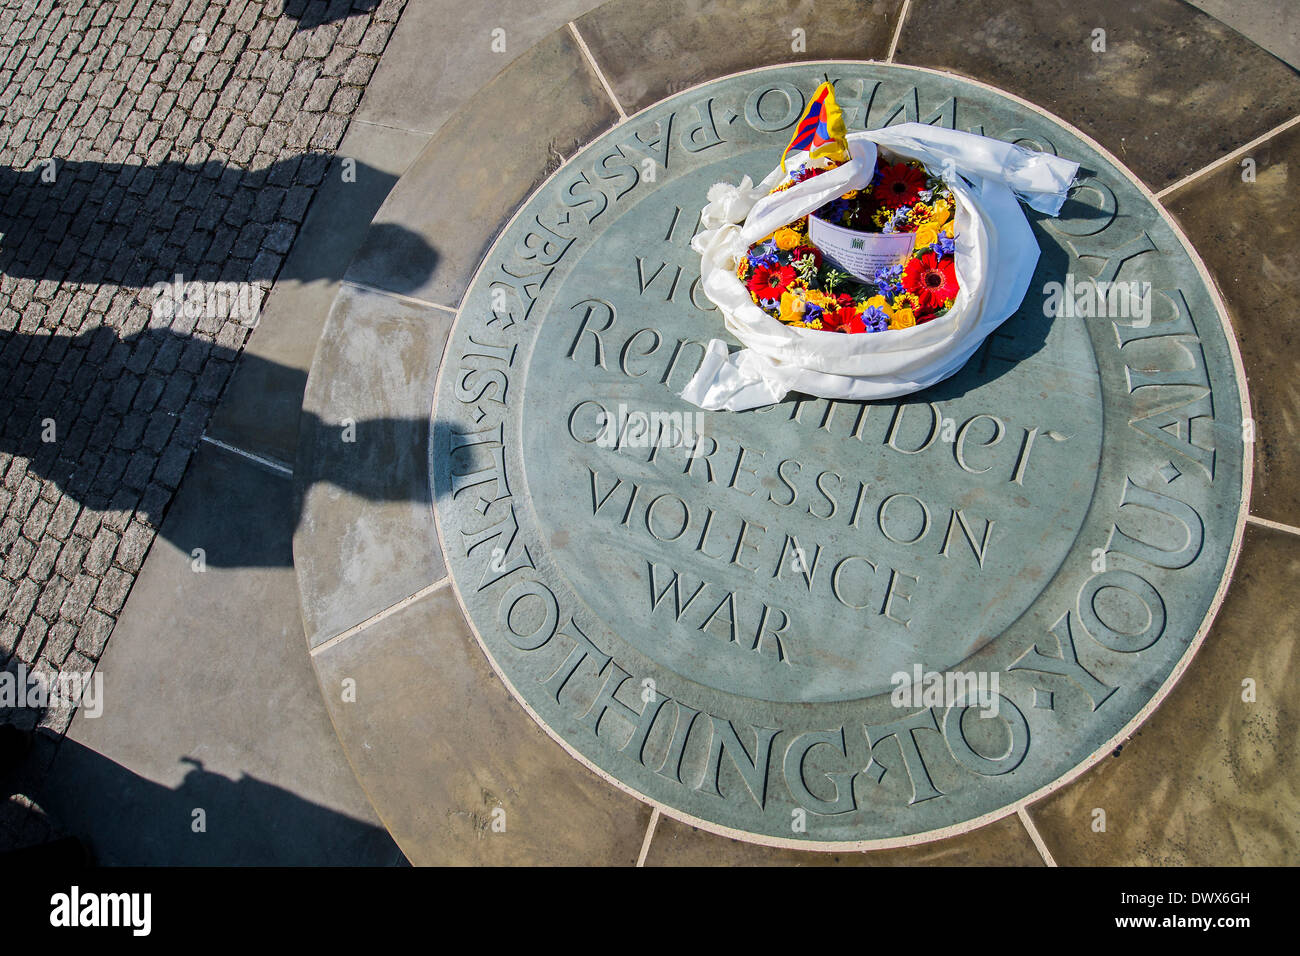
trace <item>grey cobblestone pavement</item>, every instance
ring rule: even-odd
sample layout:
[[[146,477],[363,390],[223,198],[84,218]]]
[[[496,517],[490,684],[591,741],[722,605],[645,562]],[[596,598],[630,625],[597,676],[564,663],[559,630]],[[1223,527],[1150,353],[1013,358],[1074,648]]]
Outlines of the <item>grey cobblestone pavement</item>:
[[[202,0],[4,0],[0,13],[0,474],[0,666],[45,674],[89,674],[99,661],[169,503],[255,321],[239,309],[154,309],[155,284],[172,281],[241,283],[253,301],[273,284],[406,0],[287,0],[208,2]],[[0,719],[62,735],[74,714],[71,706],[0,708]]]

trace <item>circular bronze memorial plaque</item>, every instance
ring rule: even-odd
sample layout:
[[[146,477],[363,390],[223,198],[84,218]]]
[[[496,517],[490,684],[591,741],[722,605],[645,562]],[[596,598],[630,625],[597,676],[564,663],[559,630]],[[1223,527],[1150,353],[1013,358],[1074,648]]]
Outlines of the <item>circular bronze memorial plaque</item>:
[[[1032,107],[986,87],[913,68],[829,63],[759,70],[683,92],[627,120],[578,153],[535,192],[492,247],[466,297],[441,365],[430,457],[438,526],[457,596],[495,668],[534,717],[573,754],[611,781],[688,821],[766,842],[828,846],[897,844],[954,832],[1005,813],[1083,769],[1133,729],[1175,680],[1209,625],[1234,559],[1244,511],[1244,394],[1231,336],[1199,262],[1147,191],[1096,144]],[[1025,302],[954,378],[901,402],[849,403],[798,397],[750,413],[701,412],[677,398],[712,337],[728,338],[698,284],[699,258],[688,247],[710,184],[760,178],[772,168],[823,71],[831,75],[850,130],[917,120],[1012,140],[1081,162],[1080,179],[1058,219],[1027,211],[1043,254]]]

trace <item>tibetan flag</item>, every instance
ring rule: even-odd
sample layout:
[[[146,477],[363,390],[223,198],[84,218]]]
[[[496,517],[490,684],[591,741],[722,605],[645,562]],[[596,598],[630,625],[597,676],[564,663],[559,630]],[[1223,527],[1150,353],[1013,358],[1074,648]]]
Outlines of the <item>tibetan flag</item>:
[[[838,161],[847,161],[849,157],[845,127],[841,111],[836,102],[832,85],[825,81],[817,89],[806,111],[797,125],[793,136],[782,157],[781,168],[785,172],[785,158],[792,151],[807,150],[812,158],[828,157]]]

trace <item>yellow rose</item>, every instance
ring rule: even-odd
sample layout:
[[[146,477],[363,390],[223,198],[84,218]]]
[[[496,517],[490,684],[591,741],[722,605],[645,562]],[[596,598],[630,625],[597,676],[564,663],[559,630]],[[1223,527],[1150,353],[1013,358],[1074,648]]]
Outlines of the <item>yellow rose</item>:
[[[942,233],[950,238],[954,237],[955,233],[954,228],[955,223],[950,220],[941,230]]]
[[[914,249],[922,249],[929,246],[937,241],[939,233],[938,227],[933,224],[928,224],[920,226],[915,234],[914,243]]]
[[[856,198],[859,194],[858,190],[854,189],[847,192],[840,197],[843,199],[848,200]]]
[[[889,326],[890,330],[899,330],[912,327],[916,324],[914,315],[911,309],[898,309],[893,314]]]
[[[893,308],[882,295],[877,295],[867,300],[865,303],[866,308],[874,307],[879,308],[884,311],[887,315],[892,315]]]
[[[803,299],[787,290],[782,294],[780,302],[780,320],[784,323],[802,323],[806,305]]]
[[[931,208],[931,212],[928,218],[928,222],[932,225],[939,227],[950,221],[951,216],[951,209],[946,202],[937,202]]]
[[[777,230],[774,234],[774,239],[778,248],[783,251],[787,251],[794,248],[800,241],[799,234],[786,226]]]

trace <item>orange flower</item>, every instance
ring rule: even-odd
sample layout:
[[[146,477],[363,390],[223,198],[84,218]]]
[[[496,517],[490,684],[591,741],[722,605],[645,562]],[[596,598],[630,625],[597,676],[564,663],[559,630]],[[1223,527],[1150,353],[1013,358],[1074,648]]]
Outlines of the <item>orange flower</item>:
[[[937,241],[939,233],[938,227],[932,224],[926,224],[919,227],[915,233],[914,246],[915,249],[924,249]]]
[[[777,230],[774,234],[774,239],[778,249],[785,251],[789,250],[800,244],[801,238],[797,232],[787,227],[784,227]]]
[[[803,299],[789,290],[781,294],[779,319],[784,323],[802,323],[806,305]]]

